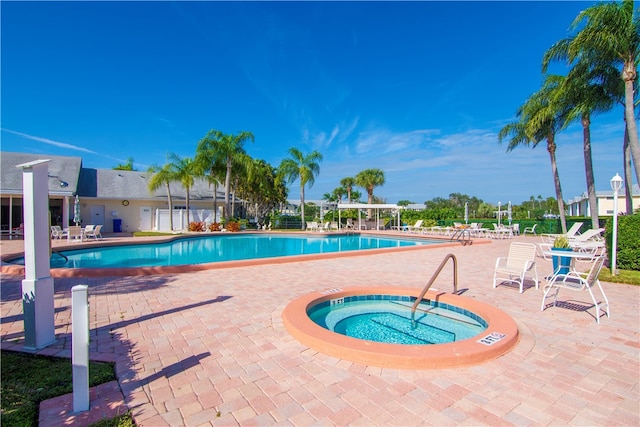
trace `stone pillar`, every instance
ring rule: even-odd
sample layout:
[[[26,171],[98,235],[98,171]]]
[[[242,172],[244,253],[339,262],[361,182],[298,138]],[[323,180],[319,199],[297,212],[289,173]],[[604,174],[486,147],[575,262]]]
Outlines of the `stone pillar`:
[[[24,248],[25,252],[25,278],[22,282],[22,292],[25,334],[24,350],[39,350],[55,342],[54,313],[54,283],[50,273],[49,210],[48,183],[48,160],[38,160],[16,166],[23,169]]]

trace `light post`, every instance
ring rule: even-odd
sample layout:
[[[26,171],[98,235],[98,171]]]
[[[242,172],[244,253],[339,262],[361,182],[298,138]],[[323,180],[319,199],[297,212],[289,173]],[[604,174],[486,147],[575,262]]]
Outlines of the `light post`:
[[[617,172],[616,175],[610,180],[610,184],[613,191],[614,198],[613,217],[613,225],[612,248],[611,271],[612,275],[617,275],[616,257],[617,253],[617,227],[618,205],[618,197],[619,191],[622,187],[623,183],[622,179]]]

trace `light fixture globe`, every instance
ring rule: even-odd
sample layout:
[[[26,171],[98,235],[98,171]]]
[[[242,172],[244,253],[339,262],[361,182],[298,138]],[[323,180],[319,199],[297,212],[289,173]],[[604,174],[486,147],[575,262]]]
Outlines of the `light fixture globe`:
[[[617,172],[615,176],[611,178],[610,183],[611,187],[614,192],[617,192],[622,188],[623,182],[622,178],[620,177],[618,173]]]

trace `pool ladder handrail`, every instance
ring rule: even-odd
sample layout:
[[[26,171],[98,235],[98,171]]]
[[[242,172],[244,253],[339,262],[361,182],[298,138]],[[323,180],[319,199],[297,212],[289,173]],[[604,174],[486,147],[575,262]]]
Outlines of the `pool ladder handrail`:
[[[419,296],[418,296],[411,309],[412,322],[415,322],[414,317],[417,306],[418,306],[427,292],[435,281],[449,259],[453,260],[453,293],[457,295],[457,259],[454,254],[451,253],[446,255],[435,272],[431,277],[429,281],[423,289]]]
[[[471,238],[471,233],[469,229],[465,228],[463,229],[459,229],[454,232],[450,239],[451,241],[456,240],[461,242],[463,246],[472,243]]]

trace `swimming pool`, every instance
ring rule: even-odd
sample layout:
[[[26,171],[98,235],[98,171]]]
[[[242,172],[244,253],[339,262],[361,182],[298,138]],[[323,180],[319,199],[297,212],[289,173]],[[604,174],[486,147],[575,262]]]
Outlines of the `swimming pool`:
[[[322,235],[300,234],[243,233],[241,234],[218,234],[210,236],[187,236],[164,242],[110,246],[94,246],[78,249],[55,252],[51,255],[50,266],[55,269],[111,269],[157,267],[176,267],[233,261],[346,252],[381,249],[420,247],[443,242],[441,240],[365,235],[359,233]],[[15,264],[24,265],[23,257],[9,261]]]

